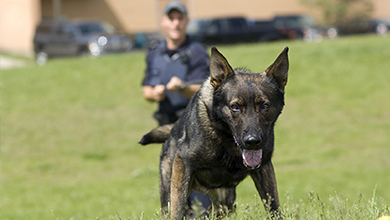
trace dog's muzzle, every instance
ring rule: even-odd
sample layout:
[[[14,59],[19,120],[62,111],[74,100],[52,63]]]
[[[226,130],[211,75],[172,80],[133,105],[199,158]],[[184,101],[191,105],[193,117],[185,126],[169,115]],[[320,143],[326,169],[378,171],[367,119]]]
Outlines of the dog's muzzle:
[[[234,140],[237,146],[240,148],[242,153],[243,163],[247,168],[252,169],[256,169],[260,167],[262,159],[263,151],[262,149],[256,150],[249,150],[245,149],[239,145],[235,136],[233,135]]]

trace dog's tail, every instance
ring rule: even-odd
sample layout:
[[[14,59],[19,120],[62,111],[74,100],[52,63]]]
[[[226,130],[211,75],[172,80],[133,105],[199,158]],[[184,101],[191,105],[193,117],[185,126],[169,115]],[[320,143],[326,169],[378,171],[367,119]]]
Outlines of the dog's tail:
[[[169,138],[171,129],[172,129],[173,125],[174,124],[167,124],[169,125],[164,125],[156,128],[151,131],[143,136],[141,140],[138,142],[142,145],[145,145],[155,143],[163,143]]]

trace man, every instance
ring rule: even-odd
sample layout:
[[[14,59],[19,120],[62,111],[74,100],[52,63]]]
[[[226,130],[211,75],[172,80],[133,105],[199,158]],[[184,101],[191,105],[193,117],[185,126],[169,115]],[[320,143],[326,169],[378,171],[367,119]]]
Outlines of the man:
[[[200,89],[200,82],[206,79],[210,75],[209,68],[209,57],[204,47],[199,43],[193,41],[186,35],[186,28],[189,21],[186,7],[180,1],[171,1],[165,7],[163,16],[161,22],[162,31],[165,36],[165,41],[155,47],[150,49],[146,59],[147,65],[143,82],[143,95],[146,100],[154,102],[159,102],[159,109],[154,115],[161,125],[173,123],[180,117],[180,114],[185,108],[193,94]]]

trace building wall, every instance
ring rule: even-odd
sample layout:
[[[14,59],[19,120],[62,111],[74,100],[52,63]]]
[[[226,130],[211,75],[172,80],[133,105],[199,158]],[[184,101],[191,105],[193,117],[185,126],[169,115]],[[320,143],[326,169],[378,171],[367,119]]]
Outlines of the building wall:
[[[265,0],[243,0],[237,1],[215,0],[189,0],[190,13],[193,17],[197,18],[206,17],[217,17],[233,15],[245,16],[248,17],[262,19],[267,19],[272,17],[276,14],[303,13],[307,12],[307,8],[306,8],[300,4],[300,0],[271,0],[273,1]]]
[[[374,0],[374,8],[373,17],[384,18],[390,19],[390,0]]]
[[[107,21],[116,27],[126,32],[130,33],[148,31],[155,31],[158,25],[158,21],[156,16],[158,0],[81,0],[62,0],[61,10],[64,17],[72,19],[86,19]],[[53,9],[52,0],[42,0],[42,13],[43,17],[53,17]]]
[[[128,33],[145,32],[154,32],[159,30],[159,24],[165,4],[170,0],[59,0],[0,0],[0,51],[12,52],[16,53],[31,54],[33,47],[32,43],[34,31],[36,26],[43,17],[48,17],[53,16],[53,1],[61,2],[61,10],[62,14],[69,18],[76,19],[94,19],[108,21],[119,29]],[[215,17],[238,15],[260,19],[268,19],[277,14],[285,14],[314,12],[301,4],[301,0],[242,0],[238,1],[232,0],[180,0],[187,5],[190,17],[194,18]],[[373,16],[377,17],[390,18],[390,0],[373,0],[375,6]]]
[[[127,32],[152,32],[159,29],[159,24],[163,11],[165,5],[169,0],[96,0],[62,0],[62,13],[69,18],[77,18],[98,19],[108,21],[117,27]],[[225,16],[234,15],[239,15],[256,18],[271,18],[274,14],[295,13],[301,13],[307,11],[304,7],[300,5],[299,0],[290,0],[286,2],[285,0],[243,0],[237,1],[215,0],[180,0],[187,5],[190,17],[196,18]],[[53,16],[53,11],[52,0],[42,0],[42,12],[43,16]]]
[[[27,55],[31,55],[33,47],[32,43],[35,27],[41,19],[40,0],[0,0],[0,51],[2,51],[14,53]]]

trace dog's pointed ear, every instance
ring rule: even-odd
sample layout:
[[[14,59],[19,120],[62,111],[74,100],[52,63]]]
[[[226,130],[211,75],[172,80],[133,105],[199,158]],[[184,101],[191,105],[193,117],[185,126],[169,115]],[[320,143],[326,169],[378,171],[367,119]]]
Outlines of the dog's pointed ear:
[[[288,52],[289,48],[285,46],[285,48],[277,58],[272,65],[269,66],[265,71],[265,72],[268,76],[273,78],[276,81],[277,85],[282,92],[284,92],[284,89],[287,83],[288,73],[289,67]]]
[[[211,76],[210,83],[213,87],[218,87],[229,75],[234,74],[234,70],[233,69],[229,64],[227,60],[216,48],[217,47],[213,47],[211,48],[210,67],[210,72]]]

